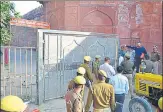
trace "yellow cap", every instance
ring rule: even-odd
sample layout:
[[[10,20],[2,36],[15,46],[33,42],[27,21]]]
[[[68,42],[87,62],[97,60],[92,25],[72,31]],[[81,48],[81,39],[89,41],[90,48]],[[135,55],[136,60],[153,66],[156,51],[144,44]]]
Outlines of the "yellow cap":
[[[27,106],[23,101],[23,100],[16,96],[8,95],[10,96],[7,96],[2,99],[1,100],[1,109],[5,111],[14,112],[23,112],[27,107]]]
[[[96,55],[95,58],[97,58],[97,59],[102,57],[100,55]]]
[[[98,73],[103,76],[106,77],[107,77],[107,75],[105,71],[103,70],[99,70]]]
[[[79,67],[77,70],[77,72],[83,75],[87,72],[86,71],[84,67]]]
[[[84,60],[89,61],[91,61],[91,57],[89,56],[84,56]]]
[[[86,82],[85,78],[82,76],[77,76],[74,78],[74,82],[77,84],[83,84],[83,86]]]
[[[163,110],[163,97],[161,97],[158,101],[158,105],[161,110]]]

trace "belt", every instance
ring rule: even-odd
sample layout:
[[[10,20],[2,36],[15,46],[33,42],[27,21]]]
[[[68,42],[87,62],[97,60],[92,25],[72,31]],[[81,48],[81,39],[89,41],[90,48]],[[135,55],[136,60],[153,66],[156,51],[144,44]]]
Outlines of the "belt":
[[[104,111],[109,110],[111,110],[109,106],[108,108],[99,109],[95,109],[95,108],[92,110],[97,111],[101,111],[106,110]]]

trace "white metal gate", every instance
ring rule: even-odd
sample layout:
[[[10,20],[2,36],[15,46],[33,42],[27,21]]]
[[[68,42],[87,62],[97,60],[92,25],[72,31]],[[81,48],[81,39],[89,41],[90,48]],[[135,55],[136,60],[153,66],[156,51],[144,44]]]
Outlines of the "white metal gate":
[[[97,55],[101,55],[102,59],[101,63],[104,63],[103,59],[107,56],[111,58],[111,63],[115,68],[118,56],[119,39],[118,39],[117,35],[113,34],[105,34],[86,32],[67,31],[45,30],[38,30],[38,55],[37,70],[38,78],[37,76],[38,84],[37,82],[38,88],[38,103],[42,103],[43,101],[56,98],[63,97],[66,92],[68,82],[75,76],[76,76],[76,70],[83,61],[83,59],[84,55],[88,55],[92,57],[92,59],[94,59],[96,54]]]
[[[32,47],[25,47],[7,46],[1,46],[1,86],[1,97],[3,97],[9,95],[15,95],[20,97],[24,100],[26,101],[35,102],[36,98],[36,48]]]

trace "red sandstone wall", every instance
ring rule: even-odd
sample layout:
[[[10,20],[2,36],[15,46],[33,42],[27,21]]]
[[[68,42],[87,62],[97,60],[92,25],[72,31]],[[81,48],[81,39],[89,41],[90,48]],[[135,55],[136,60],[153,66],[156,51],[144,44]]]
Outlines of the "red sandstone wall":
[[[65,22],[64,24],[65,18],[65,11],[64,6],[65,8],[65,3],[63,1],[59,2],[60,1],[55,2],[55,0],[52,2],[45,2],[44,5],[45,9],[44,7],[45,11],[44,9],[45,16],[44,14],[44,20],[50,23],[51,27],[51,29],[57,29],[55,30],[64,29],[65,27]]]
[[[162,50],[162,3],[160,2],[137,2],[132,6],[132,10],[130,14],[130,22],[131,28],[130,26],[131,31],[131,33],[130,31],[131,36],[136,36],[141,38],[141,41],[149,52],[150,50],[151,52],[153,44],[158,45],[160,53]],[[139,12],[137,15],[136,12]],[[142,13],[142,14],[140,13],[141,11]]]
[[[152,50],[152,46],[155,44],[159,46],[159,50],[161,53],[162,49],[162,11],[162,7],[161,2],[121,2],[115,1],[117,2],[99,1],[72,1],[60,2],[56,1],[58,2],[51,2],[45,3],[46,10],[45,11],[45,20],[51,24],[51,28],[54,29],[68,30],[85,31],[94,32],[107,33],[109,34],[114,33],[119,34],[120,39],[121,38],[136,38],[136,37],[140,38],[142,42],[149,52]],[[126,39],[121,39],[121,43],[123,44],[125,43],[129,44],[129,41],[124,40]]]

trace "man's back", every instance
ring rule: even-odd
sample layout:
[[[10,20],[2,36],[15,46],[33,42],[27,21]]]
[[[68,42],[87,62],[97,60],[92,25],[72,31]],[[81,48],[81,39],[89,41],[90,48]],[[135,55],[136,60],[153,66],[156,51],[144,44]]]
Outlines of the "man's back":
[[[93,61],[92,72],[95,74],[97,74],[99,69],[100,63],[95,61],[94,63]]]
[[[86,80],[90,80],[93,81],[93,77],[92,76],[90,67],[86,64],[84,64],[86,63],[82,64],[79,66],[85,68],[86,72],[84,75],[84,77]]]
[[[133,68],[134,64],[129,60],[124,60],[121,64],[121,65],[123,68],[123,74],[132,74],[133,72]]]
[[[152,73],[153,67],[154,69],[153,62],[149,60],[144,60],[145,64],[146,64],[146,68],[145,68],[144,72],[148,73]]]
[[[110,77],[115,75],[115,71],[113,67],[107,63],[105,63],[101,65],[99,69],[102,70],[104,70],[107,74],[108,78],[110,78]]]
[[[71,90],[70,92],[69,90],[65,96],[66,104],[67,112],[72,112],[73,109],[73,112],[82,112],[83,111],[83,107],[82,96],[81,98],[80,94],[75,93],[74,90]]]
[[[127,94],[129,89],[129,85],[127,77],[121,74],[116,74],[118,75],[113,76],[110,81],[110,82],[113,86],[115,91],[115,94],[123,94],[123,93]]]
[[[109,108],[107,107],[113,106],[111,107],[112,109],[115,102],[114,95],[114,91],[113,86],[104,82],[100,82],[98,83],[97,83],[92,86],[93,90],[94,102],[95,102],[94,104],[94,108],[99,109],[102,107],[105,108]]]

